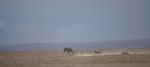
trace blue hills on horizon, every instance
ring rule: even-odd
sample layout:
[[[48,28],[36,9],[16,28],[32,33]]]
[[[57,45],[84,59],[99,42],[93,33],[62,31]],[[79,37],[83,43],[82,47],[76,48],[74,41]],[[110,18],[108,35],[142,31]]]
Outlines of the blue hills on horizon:
[[[44,51],[59,50],[63,50],[64,47],[68,47],[82,49],[88,49],[103,48],[150,48],[150,39],[137,39],[133,40],[129,40],[119,41],[114,41],[98,42],[72,42],[56,43],[32,43],[24,44],[8,45],[0,45],[0,51]]]

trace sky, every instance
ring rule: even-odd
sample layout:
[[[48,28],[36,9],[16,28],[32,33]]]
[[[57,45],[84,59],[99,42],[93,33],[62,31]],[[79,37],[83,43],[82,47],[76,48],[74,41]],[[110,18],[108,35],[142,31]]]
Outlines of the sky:
[[[139,39],[150,38],[150,0],[0,0],[0,44],[14,44],[29,43],[50,42],[85,42],[104,41],[120,40]]]

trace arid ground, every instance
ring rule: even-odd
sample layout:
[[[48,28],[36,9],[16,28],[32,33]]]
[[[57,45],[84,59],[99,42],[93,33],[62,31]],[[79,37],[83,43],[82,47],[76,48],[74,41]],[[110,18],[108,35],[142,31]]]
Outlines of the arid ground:
[[[84,53],[83,51],[83,57],[81,52],[80,55],[81,56],[76,55],[74,56],[70,56],[63,52],[59,51],[28,51],[6,52],[0,52],[0,67],[150,67],[150,55],[149,53],[142,53],[142,51],[145,52],[147,51],[148,52],[150,49],[139,49],[141,50],[136,52],[141,52],[136,54],[133,53],[128,55],[124,55],[117,53],[119,54],[112,54],[106,53],[107,52],[105,49],[105,54],[104,55],[102,51],[102,54],[96,55],[89,55],[87,54],[91,54],[86,52]],[[111,49],[112,51],[115,49]],[[135,52],[137,50],[136,48]],[[86,54],[88,55],[86,56],[85,54]],[[134,50],[133,48],[132,50]],[[109,52],[111,53],[111,51]]]

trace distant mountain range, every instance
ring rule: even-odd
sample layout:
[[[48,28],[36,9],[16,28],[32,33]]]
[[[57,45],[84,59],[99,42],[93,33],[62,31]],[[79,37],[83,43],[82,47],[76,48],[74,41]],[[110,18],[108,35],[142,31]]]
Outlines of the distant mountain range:
[[[100,42],[72,42],[56,43],[32,43],[24,44],[8,45],[0,45],[0,51],[42,51],[40,50],[44,51],[59,50],[63,50],[64,47],[69,47],[81,49],[86,49],[101,48],[150,48],[150,39],[134,39],[136,40],[132,40],[116,41]]]

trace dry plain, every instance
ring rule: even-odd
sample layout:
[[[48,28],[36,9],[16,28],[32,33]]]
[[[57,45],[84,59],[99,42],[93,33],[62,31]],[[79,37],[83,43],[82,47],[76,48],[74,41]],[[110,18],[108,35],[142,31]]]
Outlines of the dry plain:
[[[16,52],[0,52],[0,67],[150,67],[150,54],[149,54],[150,49],[148,48],[148,49],[130,49],[129,52],[132,54],[129,54],[129,55],[123,55],[118,53],[119,51],[121,51],[122,49],[118,49],[117,51],[116,49],[107,49],[107,50],[103,50],[103,52],[100,54],[98,56],[97,54],[93,55],[94,53],[92,54],[92,52],[90,53],[90,52],[89,53],[85,51],[85,52],[84,51],[83,52],[80,52],[80,56],[76,55],[75,56],[69,56],[69,55],[67,55],[66,53],[63,52],[63,51],[16,51]],[[92,54],[92,55],[88,55],[88,54]],[[116,54],[115,54],[115,51],[116,51]],[[76,53],[76,54],[79,54],[79,53]],[[83,56],[82,56],[82,53],[83,53]],[[113,52],[114,54],[112,54]],[[85,54],[87,54],[87,56]]]

